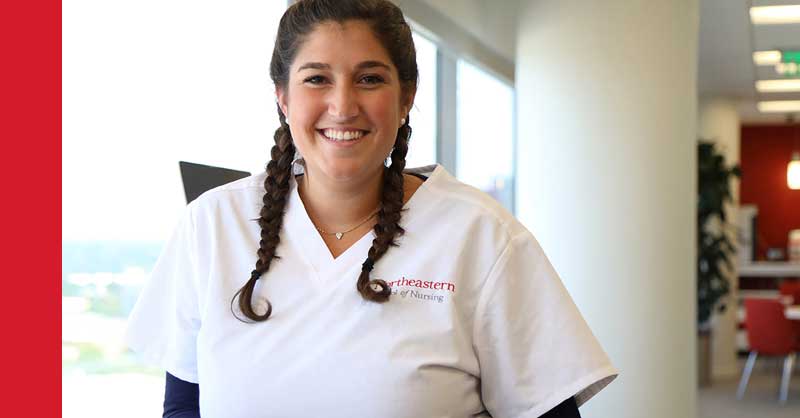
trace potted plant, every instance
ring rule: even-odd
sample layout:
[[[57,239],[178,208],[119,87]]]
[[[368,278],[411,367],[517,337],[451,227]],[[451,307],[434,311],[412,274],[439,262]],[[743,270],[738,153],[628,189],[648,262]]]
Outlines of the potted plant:
[[[715,311],[724,312],[725,308],[724,298],[729,292],[733,268],[732,257],[736,249],[731,238],[731,231],[736,229],[726,221],[725,204],[734,202],[730,187],[732,176],[741,177],[739,165],[728,167],[722,154],[717,151],[713,143],[700,141],[698,145],[698,163],[697,262],[698,332],[699,354],[698,359],[700,386],[710,385],[710,343],[712,318]]]

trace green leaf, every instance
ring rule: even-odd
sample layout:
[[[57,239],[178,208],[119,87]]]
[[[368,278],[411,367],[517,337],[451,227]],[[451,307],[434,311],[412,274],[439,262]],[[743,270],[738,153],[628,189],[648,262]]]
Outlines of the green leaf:
[[[706,322],[715,310],[723,311],[726,305],[721,300],[730,292],[730,279],[720,266],[724,266],[729,270],[733,268],[732,256],[736,249],[728,234],[731,229],[725,210],[725,203],[733,203],[730,178],[742,176],[738,164],[727,168],[723,154],[717,151],[714,144],[706,141],[699,141],[697,150],[698,156],[698,187],[697,210],[698,233],[697,242],[697,268],[698,322]],[[721,223],[723,232],[710,231],[708,225],[715,219]]]

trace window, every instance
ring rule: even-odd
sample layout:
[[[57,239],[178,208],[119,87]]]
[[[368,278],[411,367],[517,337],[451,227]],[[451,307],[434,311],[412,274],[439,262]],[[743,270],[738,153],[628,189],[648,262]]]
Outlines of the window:
[[[513,151],[514,99],[513,88],[501,80],[464,60],[459,60],[457,66],[457,128],[456,173],[459,179],[488,193],[504,205],[508,210],[513,211],[513,189],[514,155]]]
[[[142,0],[134,3],[93,0],[63,2],[63,85],[62,376],[63,417],[85,418],[110,416],[123,417],[160,416],[163,393],[163,370],[144,368],[123,345],[126,318],[164,243],[186,205],[177,162],[183,160],[255,172],[263,170],[278,125],[272,85],[267,71],[279,19],[286,6],[286,1],[242,2],[207,2]]]
[[[411,167],[425,166],[436,162],[437,108],[436,86],[437,80],[437,48],[435,44],[424,37],[415,33],[414,37],[419,75],[419,83],[416,95],[414,107],[410,113],[412,132],[406,166]]]

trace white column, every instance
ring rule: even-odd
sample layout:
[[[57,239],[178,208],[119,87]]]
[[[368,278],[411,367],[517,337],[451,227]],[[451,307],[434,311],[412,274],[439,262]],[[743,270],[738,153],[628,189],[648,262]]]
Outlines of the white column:
[[[518,154],[517,208],[519,217],[539,239],[585,317],[622,375],[582,409],[587,417],[694,417],[696,400],[696,294],[695,274],[696,130],[697,111],[696,60],[698,36],[698,0],[608,0],[601,2],[574,0],[522,0],[517,42]]]
[[[714,142],[717,149],[724,155],[727,166],[740,163],[740,119],[735,101],[722,98],[705,98],[700,101],[698,124],[698,138],[704,141]],[[732,280],[730,284],[731,292],[726,299],[726,304],[728,308],[725,313],[716,315],[712,332],[712,379],[719,379],[736,377],[740,371],[736,358],[737,308],[738,282],[737,278],[738,258],[735,253],[732,257],[734,269],[731,273]],[[733,225],[737,224],[738,203],[731,205],[726,205],[725,209],[728,222]],[[739,180],[734,178],[731,182],[731,190],[736,203],[739,199]]]

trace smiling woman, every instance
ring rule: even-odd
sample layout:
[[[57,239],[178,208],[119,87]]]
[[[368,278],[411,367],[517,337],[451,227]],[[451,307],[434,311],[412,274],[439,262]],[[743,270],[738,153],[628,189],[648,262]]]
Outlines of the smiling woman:
[[[616,372],[579,313],[534,237],[491,197],[452,178],[441,165],[405,170],[411,127],[409,116],[417,86],[416,52],[409,27],[398,7],[386,0],[301,0],[288,9],[281,20],[269,70],[276,89],[279,122],[266,171],[211,190],[192,202],[161,256],[130,318],[129,345],[168,371],[165,416],[242,417],[257,416],[298,417],[463,417],[516,416],[578,417],[577,408],[615,378]]]
[[[403,124],[413,101],[415,84],[407,81],[402,85],[397,69],[387,51],[375,37],[369,25],[361,20],[320,24],[308,37],[299,50],[289,71],[289,81],[284,85],[276,85],[280,109],[287,118],[295,144],[306,163],[306,176],[303,186],[336,192],[335,188],[347,187],[377,191],[384,161],[394,146],[398,131]]]

